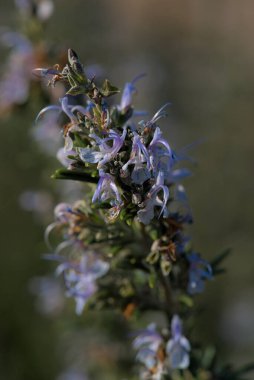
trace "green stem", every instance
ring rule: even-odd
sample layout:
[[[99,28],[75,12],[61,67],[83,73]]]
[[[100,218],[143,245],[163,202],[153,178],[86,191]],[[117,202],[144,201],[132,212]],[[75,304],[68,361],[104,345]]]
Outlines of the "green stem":
[[[174,311],[174,303],[171,285],[170,284],[169,278],[163,275],[160,268],[157,271],[159,279],[164,291],[166,304],[166,309],[165,311],[167,315],[169,322],[171,322],[171,318]]]

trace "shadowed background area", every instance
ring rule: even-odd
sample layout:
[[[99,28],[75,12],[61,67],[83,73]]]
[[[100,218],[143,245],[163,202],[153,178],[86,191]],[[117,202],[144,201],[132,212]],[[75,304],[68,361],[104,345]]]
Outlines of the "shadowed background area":
[[[57,0],[55,4],[55,11],[45,32],[48,40],[66,48],[70,47],[78,51],[81,60],[87,65],[94,63],[100,64],[108,78],[121,88],[138,74],[144,72],[148,75],[138,83],[138,93],[134,101],[138,109],[147,109],[150,116],[169,100],[168,118],[162,121],[161,127],[175,150],[200,141],[188,154],[196,160],[192,168],[193,176],[185,181],[195,222],[191,229],[195,249],[209,259],[227,247],[232,249],[232,254],[227,261],[227,273],[209,284],[205,293],[199,298],[204,312],[197,318],[197,333],[205,342],[216,344],[223,359],[236,363],[252,361],[254,354],[254,256],[253,220],[254,208],[253,150],[254,144],[254,51],[252,45],[254,29],[254,1],[222,0],[218,1],[200,0],[193,2],[185,0],[131,0],[127,2],[112,0],[71,0]],[[43,241],[43,228],[32,216],[19,208],[18,197],[25,190],[52,187],[50,160],[41,153],[28,135],[40,106],[34,105],[18,109],[2,121],[0,130],[1,156],[1,257],[0,276],[1,280],[0,297],[0,378],[8,380],[55,380],[63,365],[58,343],[66,322],[44,317],[38,314],[34,307],[34,299],[28,291],[29,280],[50,270],[49,265],[41,260],[40,255],[45,249]],[[2,0],[0,7],[0,25],[15,27],[16,17],[13,2]],[[2,64],[6,58],[7,51],[2,49],[0,53]],[[83,324],[72,317],[72,324]],[[67,311],[68,319],[72,311]]]

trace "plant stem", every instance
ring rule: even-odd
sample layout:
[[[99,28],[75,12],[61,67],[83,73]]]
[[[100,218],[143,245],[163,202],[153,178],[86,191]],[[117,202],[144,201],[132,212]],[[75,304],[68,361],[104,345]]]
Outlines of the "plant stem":
[[[171,322],[171,319],[174,312],[174,303],[171,285],[170,284],[169,278],[163,275],[160,268],[157,271],[160,282],[164,290],[165,298],[166,309],[165,311],[167,315],[169,322]]]

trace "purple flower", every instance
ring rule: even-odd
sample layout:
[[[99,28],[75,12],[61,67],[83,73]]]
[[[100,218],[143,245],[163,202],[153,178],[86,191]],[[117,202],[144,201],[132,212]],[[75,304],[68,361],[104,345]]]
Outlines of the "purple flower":
[[[37,116],[35,120],[35,123],[37,123],[40,119],[43,115],[44,116],[47,112],[52,111],[58,111],[59,114],[62,110],[62,108],[60,106],[56,105],[51,105],[49,106],[48,106],[42,109]]]
[[[54,4],[51,0],[47,0],[37,1],[35,5],[34,2],[26,0],[16,0],[15,2],[20,11],[27,17],[31,17],[35,10],[36,16],[40,21],[46,21],[52,14],[54,10]]]
[[[118,189],[114,181],[114,180],[113,176],[107,173],[106,173],[102,170],[99,171],[100,178],[95,192],[92,199],[93,204],[96,200],[103,202],[110,199],[111,200],[110,204],[114,206],[119,205],[122,203],[121,197]]]
[[[155,174],[156,175],[157,174],[159,170],[163,170],[165,177],[166,178],[169,174],[172,167],[173,161],[172,151],[168,143],[165,139],[162,138],[162,133],[159,127],[158,126],[155,130],[153,138],[149,145],[148,150],[150,156],[150,160],[151,166],[152,167]]]
[[[167,115],[167,111],[166,113],[165,108],[169,106],[171,103],[170,104],[169,102],[164,105],[157,111],[153,117],[149,122],[149,124],[155,124],[160,118],[168,116]]]
[[[84,162],[87,163],[98,163],[101,159],[102,161],[103,154],[99,151],[89,147],[85,147],[87,148],[79,148],[78,150],[80,159]]]
[[[145,203],[144,208],[138,211],[138,220],[144,224],[149,224],[154,217],[154,207],[159,207],[161,208],[158,218],[163,214],[164,218],[168,216],[168,211],[166,207],[169,196],[169,191],[168,187],[164,183],[164,173],[160,170],[157,176],[156,183],[152,187],[148,194],[147,194]]]
[[[180,168],[182,169],[178,169],[170,170],[168,171],[165,179],[167,182],[168,183],[174,183],[179,181],[191,175],[192,174],[190,170],[185,168]]]
[[[70,124],[66,133],[65,134],[65,145],[64,147],[65,151],[71,151],[73,148],[73,141],[70,135],[71,132],[76,132],[80,130],[78,126],[78,122],[77,117],[76,117],[68,103],[68,97],[66,96],[60,99],[62,110],[69,118],[70,120]]]
[[[59,244],[55,252],[58,256],[64,248],[71,247],[74,243],[78,247],[83,247],[83,243],[77,239],[77,236],[75,232],[75,227],[77,220],[84,214],[80,210],[77,202],[73,207],[67,203],[60,203],[56,206],[54,211],[55,221],[48,226],[45,231],[45,241],[50,249],[53,250],[53,246],[50,241],[50,236],[52,232],[56,231],[61,232],[65,240]]]
[[[177,212],[180,217],[179,223],[192,223],[193,220],[191,208],[189,204],[185,189],[182,184],[176,184],[176,186],[174,186],[174,190],[173,199],[171,203],[170,204],[170,210],[171,212],[177,210]]]
[[[73,141],[70,135],[71,132],[75,132],[80,131],[79,125],[78,124],[78,120],[74,112],[77,111],[88,117],[90,117],[90,113],[89,112],[90,108],[90,104],[87,108],[78,105],[74,106],[69,105],[69,100],[68,95],[64,97],[59,99],[61,104],[61,107],[56,105],[53,105],[46,107],[40,111],[38,115],[37,114],[36,122],[46,113],[49,111],[58,111],[59,114],[61,111],[65,113],[68,118],[70,119],[70,123],[69,123],[67,132],[65,134],[65,148],[64,146],[65,151],[72,151],[73,147]]]
[[[44,78],[50,75],[59,75],[60,73],[60,71],[53,68],[35,68],[34,70],[33,68],[33,73],[37,76],[43,78]]]
[[[67,296],[75,298],[76,304],[76,312],[79,316],[83,310],[85,305],[90,297],[94,295],[97,290],[96,280],[106,274],[109,268],[109,264],[101,260],[94,257],[94,255],[87,255],[82,255],[79,261],[73,261],[63,260],[61,264],[58,266],[56,271],[58,275],[63,273],[66,287],[67,289]]]
[[[67,96],[64,96],[66,97],[60,98],[61,107],[63,112],[69,117],[70,120],[74,125],[77,121],[77,119],[72,110],[69,109],[71,108],[68,101],[69,100]]]
[[[17,32],[7,30],[0,34],[0,41],[6,46],[13,48],[16,53],[23,54],[26,56],[28,54],[32,54],[33,50],[33,48],[31,42],[23,35]]]
[[[190,360],[189,357],[189,353],[191,349],[190,344],[186,337],[182,335],[182,323],[178,315],[174,315],[172,319],[171,326],[171,330],[172,338],[168,342],[166,347],[166,351],[169,356],[170,367],[174,369],[184,369],[188,368]]]
[[[140,75],[139,75],[135,78],[134,78],[132,82],[130,82],[126,83],[124,88],[122,96],[121,101],[119,108],[120,111],[124,112],[131,106],[132,102],[132,98],[133,96],[136,92],[137,91],[135,86],[134,84],[146,74],[142,74]]]
[[[69,215],[73,213],[72,207],[70,204],[66,203],[60,203],[55,207],[54,211],[54,215],[57,222],[62,223],[67,223],[69,220]]]
[[[125,165],[124,164],[121,170],[126,171],[129,165],[134,164],[134,168],[133,168],[131,176],[132,180],[135,184],[140,184],[140,185],[146,180],[150,178],[150,174],[149,171],[150,167],[149,156],[148,152],[139,135],[135,132],[133,132],[134,136],[133,140],[132,149],[130,154],[130,158]],[[143,164],[146,163],[146,165]]]
[[[99,151],[92,148],[83,148],[79,149],[80,157],[84,162],[94,163],[98,163],[98,169],[101,169],[105,164],[114,159],[119,151],[122,147],[126,136],[126,128],[124,128],[121,136],[116,132],[110,128],[107,138],[101,138],[95,134],[91,134],[88,136],[94,139],[99,149]]]
[[[65,148],[61,148],[57,151],[57,155],[56,156],[59,161],[64,167],[69,168],[73,162],[73,159],[72,159],[67,156],[74,155],[77,153],[73,150],[69,151],[66,152]]]
[[[64,96],[64,97],[59,99],[61,106],[57,105],[51,105],[44,108],[40,111],[36,118],[36,122],[46,113],[49,111],[58,111],[59,113],[62,111],[66,114],[72,123],[77,123],[77,118],[74,112],[77,111],[82,114],[89,118],[91,118],[90,110],[95,106],[91,103],[89,101],[86,107],[79,105],[70,105],[68,101],[69,100],[68,96]],[[37,69],[40,75],[46,74],[46,75],[50,74],[54,75],[52,74],[56,71],[53,69]]]
[[[82,106],[83,105],[78,105],[72,106],[71,110],[72,114],[74,111],[78,111],[80,113],[84,115],[89,119],[91,119],[92,118],[91,111],[95,106],[92,102],[88,101],[86,107]]]
[[[145,329],[141,331],[133,341],[133,347],[138,351],[137,354],[136,359],[140,362],[145,365],[148,370],[154,369],[158,366],[160,369],[159,362],[158,355],[157,355],[159,348],[163,342],[161,335],[156,331],[156,326],[153,322]]]
[[[125,111],[130,107],[132,103],[132,99],[133,95],[136,91],[136,88],[132,82],[129,82],[128,84],[127,82],[124,88],[119,109],[124,112]]]
[[[8,61],[6,64],[4,74],[0,81],[0,91],[1,95],[0,106],[0,112],[8,110],[15,104],[23,104],[27,99],[29,95],[29,90],[31,78],[31,74],[34,63],[34,55],[33,48],[30,41],[20,34],[15,32],[7,31],[0,34],[0,42],[12,48]]]
[[[205,284],[205,280],[209,280],[213,277],[212,270],[212,269],[209,263],[205,260],[201,258],[199,254],[192,252],[192,253],[187,255],[187,260],[189,261],[190,265],[189,269],[189,273],[188,290],[187,288],[188,293],[192,295],[194,294],[203,292]]]

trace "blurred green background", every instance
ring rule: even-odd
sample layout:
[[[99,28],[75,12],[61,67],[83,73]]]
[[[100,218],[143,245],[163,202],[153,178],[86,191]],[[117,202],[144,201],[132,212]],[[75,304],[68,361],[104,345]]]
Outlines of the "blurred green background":
[[[71,47],[79,52],[82,61],[86,64],[97,63],[102,66],[108,78],[121,88],[139,73],[146,72],[148,77],[138,83],[139,92],[135,100],[138,109],[147,109],[151,116],[162,105],[170,100],[169,117],[161,123],[164,132],[174,148],[181,148],[202,138],[206,141],[189,152],[198,162],[193,168],[194,175],[185,182],[193,212],[195,222],[191,230],[195,249],[209,259],[227,247],[232,248],[233,255],[227,261],[227,274],[208,284],[207,290],[200,300],[204,310],[197,320],[199,334],[205,342],[217,344],[222,360],[226,359],[236,364],[254,360],[254,238],[253,233],[254,197],[253,155],[254,141],[254,60],[253,38],[254,32],[254,2],[250,0],[194,0],[129,0],[125,2],[117,0],[56,0],[54,13],[45,32],[48,40],[67,48]],[[83,324],[82,319],[87,319],[93,329],[93,315],[77,318],[68,310],[56,318],[44,317],[37,312],[34,305],[34,297],[27,291],[30,278],[50,272],[49,264],[42,261],[40,255],[45,249],[43,241],[43,226],[35,220],[34,216],[20,209],[18,201],[19,195],[26,190],[52,187],[50,159],[41,153],[28,135],[38,110],[37,104],[19,109],[1,122],[0,135],[1,200],[0,331],[0,380],[55,380],[64,367],[63,357],[70,348],[66,346],[66,326],[71,323],[75,328]],[[6,0],[0,0],[0,25],[15,27],[17,18],[14,4]],[[5,63],[7,51],[2,49],[0,55],[1,63]],[[103,375],[95,378],[114,379],[121,375]],[[102,352],[97,356],[105,357],[106,343],[101,342]],[[75,346],[67,358],[75,360]],[[122,377],[128,378],[128,373],[121,373]],[[84,359],[90,356],[84,351]],[[101,340],[90,332],[94,339]],[[117,341],[113,349],[118,350]]]

